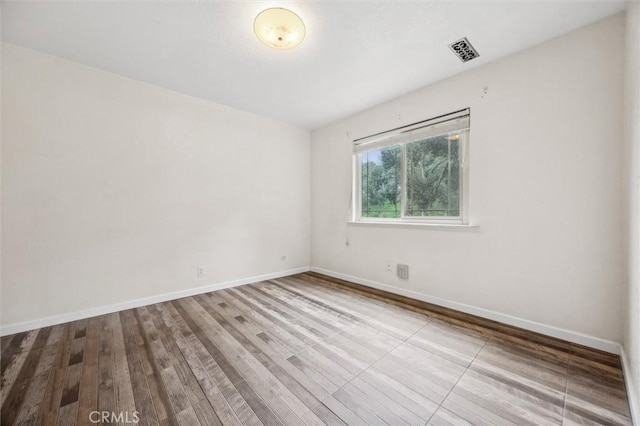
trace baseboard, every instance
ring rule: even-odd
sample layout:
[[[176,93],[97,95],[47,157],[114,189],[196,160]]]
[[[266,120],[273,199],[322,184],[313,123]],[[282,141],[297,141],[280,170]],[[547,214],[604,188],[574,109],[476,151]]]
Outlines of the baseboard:
[[[631,372],[631,367],[624,346],[621,346],[620,355],[622,363],[622,367],[627,393],[627,398],[629,403],[632,421],[632,424],[636,425],[640,425],[640,395],[637,394],[633,384],[634,383]]]
[[[0,327],[0,336],[8,335],[39,328],[68,322],[139,307],[219,290],[271,279],[279,278],[309,271],[309,266],[256,276],[199,287],[173,292],[158,295],[134,300],[70,313],[52,316],[36,320],[13,324]]]
[[[318,273],[396,294],[459,311],[538,333],[614,354],[620,355],[620,343],[607,340],[573,331],[568,330],[485,309],[417,292],[396,287],[386,284],[325,269],[311,266],[310,270]]]

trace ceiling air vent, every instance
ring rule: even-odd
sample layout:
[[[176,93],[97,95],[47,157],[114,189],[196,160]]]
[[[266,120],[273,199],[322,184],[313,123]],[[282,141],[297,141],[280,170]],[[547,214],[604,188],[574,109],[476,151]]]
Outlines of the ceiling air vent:
[[[468,38],[464,37],[450,44],[449,47],[456,56],[463,62],[467,62],[475,58],[480,56],[478,53],[467,39]]]

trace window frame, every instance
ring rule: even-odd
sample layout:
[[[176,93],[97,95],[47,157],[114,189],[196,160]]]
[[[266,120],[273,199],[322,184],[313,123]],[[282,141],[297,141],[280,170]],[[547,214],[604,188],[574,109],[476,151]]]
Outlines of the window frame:
[[[390,131],[391,135],[377,140],[389,140],[388,144],[380,145],[354,152],[352,156],[352,167],[353,173],[352,184],[353,204],[351,221],[361,223],[407,224],[452,225],[469,225],[469,207],[469,165],[468,158],[469,150],[470,126],[461,126],[459,130],[450,130],[425,137],[418,134],[414,137],[397,143],[393,143],[398,130],[414,126],[414,124]],[[435,137],[452,132],[459,132],[460,137],[458,141],[460,150],[459,159],[460,186],[459,191],[460,204],[459,206],[460,212],[459,216],[407,216],[407,209],[407,144]],[[400,199],[400,218],[362,217],[362,154],[370,150],[393,147],[400,145],[400,180],[401,184]],[[454,115],[466,110],[466,117],[470,117],[470,110],[466,109],[450,114]],[[420,123],[427,123],[423,128],[431,127],[427,124],[434,119],[430,119]],[[353,142],[355,147],[356,142],[367,138],[362,138]],[[439,119],[445,116],[435,118]]]

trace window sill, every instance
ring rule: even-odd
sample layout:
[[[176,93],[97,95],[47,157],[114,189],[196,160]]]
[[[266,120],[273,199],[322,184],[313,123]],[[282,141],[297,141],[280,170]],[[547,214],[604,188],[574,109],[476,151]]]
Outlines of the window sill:
[[[442,224],[430,222],[431,223],[411,222],[374,221],[348,221],[346,225],[357,227],[381,227],[411,229],[426,229],[439,230],[476,232],[479,231],[479,225],[475,224],[462,224],[442,223]]]

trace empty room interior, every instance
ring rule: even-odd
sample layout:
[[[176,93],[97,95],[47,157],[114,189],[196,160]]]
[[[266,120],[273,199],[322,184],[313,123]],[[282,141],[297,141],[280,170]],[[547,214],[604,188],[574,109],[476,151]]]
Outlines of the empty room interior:
[[[1,2],[1,151],[0,424],[7,425],[145,424],[150,425],[640,425],[640,2],[611,0],[487,1],[14,1]]]

